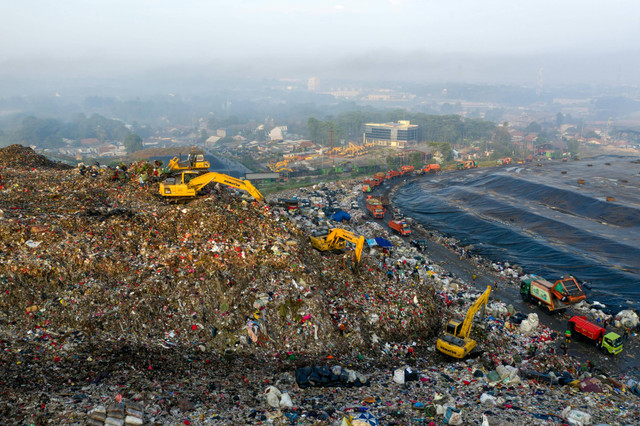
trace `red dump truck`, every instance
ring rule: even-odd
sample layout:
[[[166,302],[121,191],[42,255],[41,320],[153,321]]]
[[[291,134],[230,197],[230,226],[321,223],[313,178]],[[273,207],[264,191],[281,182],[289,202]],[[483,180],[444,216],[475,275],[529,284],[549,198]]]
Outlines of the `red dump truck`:
[[[409,235],[411,234],[411,230],[407,222],[406,222],[402,220],[389,220],[388,224],[390,228],[396,231],[402,235],[403,236]]]
[[[399,171],[395,170],[390,170],[387,174],[387,178],[390,179],[397,177],[402,175],[403,174]]]
[[[439,171],[440,169],[440,165],[438,164],[428,164],[423,167],[423,173],[434,173]]]
[[[368,197],[366,200],[366,207],[369,212],[374,218],[379,219],[385,218],[384,217],[386,210],[383,205],[382,201],[377,198],[379,197]]]
[[[415,169],[413,166],[406,165],[401,167],[401,174],[403,175],[412,173]]]
[[[604,352],[608,352],[610,354],[617,354],[621,353],[623,349],[622,338],[617,333],[611,332],[607,333],[606,329],[588,321],[586,316],[573,316],[568,322],[568,326],[574,337],[581,337],[593,343]]]

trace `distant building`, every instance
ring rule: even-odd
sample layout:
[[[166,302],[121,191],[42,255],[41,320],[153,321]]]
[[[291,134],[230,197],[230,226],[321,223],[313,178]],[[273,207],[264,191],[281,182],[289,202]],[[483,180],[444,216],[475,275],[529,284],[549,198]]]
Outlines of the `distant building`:
[[[288,130],[287,126],[278,126],[274,128],[269,132],[269,134],[270,140],[275,141],[284,139],[287,131]]]
[[[363,144],[372,143],[376,145],[400,148],[404,148],[408,145],[417,144],[421,136],[421,130],[419,126],[414,124],[410,124],[410,121],[400,121],[396,123],[366,123],[363,135]]]

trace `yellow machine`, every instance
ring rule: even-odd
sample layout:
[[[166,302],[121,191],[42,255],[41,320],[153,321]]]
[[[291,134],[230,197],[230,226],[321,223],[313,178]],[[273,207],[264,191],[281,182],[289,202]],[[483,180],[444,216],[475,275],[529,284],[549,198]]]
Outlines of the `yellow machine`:
[[[471,327],[474,317],[478,310],[482,309],[482,315],[484,318],[484,313],[489,297],[492,288],[489,285],[486,290],[474,303],[469,309],[463,321],[450,320],[446,328],[444,336],[438,339],[436,346],[439,351],[450,356],[461,359],[467,355],[476,347],[476,340],[469,338]]]
[[[345,249],[347,240],[355,245],[355,252],[356,262],[360,261],[361,256],[365,240],[363,236],[357,237],[351,232],[338,228],[332,228],[327,235],[319,236],[310,236],[310,240],[313,247],[320,251],[336,250]]]
[[[245,190],[258,201],[264,201],[262,194],[247,180],[241,180],[221,173],[211,172],[205,174],[201,174],[196,171],[183,171],[180,175],[166,179],[164,182],[160,183],[160,187],[159,192],[161,196],[174,200],[195,198],[204,187],[211,182],[217,182],[235,188]]]
[[[281,161],[274,164],[267,164],[267,166],[272,172],[276,172],[279,173],[285,171],[289,172],[293,172],[294,171],[290,168],[286,166],[292,161],[292,159],[285,159]]]
[[[204,159],[204,154],[198,154],[192,153],[188,155],[188,160],[182,160],[177,157],[175,157],[169,161],[168,166],[171,173],[176,173],[189,170],[199,170],[204,171],[208,170],[210,166],[209,162]]]

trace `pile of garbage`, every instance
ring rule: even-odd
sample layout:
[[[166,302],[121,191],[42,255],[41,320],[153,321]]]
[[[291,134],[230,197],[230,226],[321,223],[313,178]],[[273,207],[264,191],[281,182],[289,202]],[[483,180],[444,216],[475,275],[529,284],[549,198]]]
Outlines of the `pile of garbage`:
[[[32,148],[16,144],[14,144],[4,148],[0,148],[0,167],[7,167],[25,169],[33,168],[46,169],[67,170],[72,169],[72,167],[63,163],[51,161],[44,156],[36,153]]]
[[[184,205],[171,205],[156,197],[158,186],[140,187],[137,176],[150,170],[142,164],[129,168],[114,179],[113,169],[95,168],[93,172],[22,169],[18,164],[3,170],[3,188],[0,192],[0,399],[0,417],[12,424],[76,423],[85,424],[241,424],[265,422],[302,424],[351,422],[480,424],[506,420],[518,424],[586,418],[604,422],[613,412],[621,421],[638,415],[637,408],[624,392],[638,385],[578,370],[571,359],[555,355],[553,332],[540,325],[535,315],[518,317],[512,306],[494,303],[487,307],[489,318],[482,343],[483,356],[453,363],[433,349],[446,317],[462,317],[479,292],[416,250],[351,210],[351,224],[342,224],[357,235],[385,235],[395,246],[390,252],[371,246],[358,266],[349,252],[324,254],[310,249],[309,232],[330,225],[314,214],[296,214],[243,198],[216,184],[208,195]],[[349,210],[358,188],[338,193],[337,203]]]

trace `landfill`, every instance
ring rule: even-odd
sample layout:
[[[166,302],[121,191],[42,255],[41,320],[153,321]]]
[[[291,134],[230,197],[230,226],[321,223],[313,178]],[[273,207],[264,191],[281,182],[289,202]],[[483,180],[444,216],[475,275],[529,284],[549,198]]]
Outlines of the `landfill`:
[[[635,424],[640,417],[637,378],[623,371],[609,372],[582,366],[575,358],[559,353],[556,333],[539,322],[536,314],[522,315],[511,307],[492,300],[487,307],[485,326],[476,336],[482,351],[462,361],[446,357],[434,348],[448,318],[462,318],[481,292],[404,239],[390,233],[357,206],[362,189],[354,182],[333,183],[277,196],[313,198],[307,207],[292,211],[272,203],[264,204],[218,185],[188,204],[169,204],[157,196],[157,180],[140,186],[139,177],[151,168],[140,162],[118,170],[97,166],[70,169],[52,163],[27,148],[13,146],[0,152],[0,385],[0,424],[156,425],[249,424],[407,425],[412,424]],[[392,248],[368,246],[358,264],[349,249],[337,253],[312,250],[308,236],[330,227],[342,227],[369,240],[380,236],[394,244]],[[637,314],[625,311],[615,318],[619,325],[637,328]],[[333,222],[326,206],[340,207],[351,219]],[[517,276],[521,272],[499,264],[497,274]],[[461,250],[450,239],[451,250]]]

